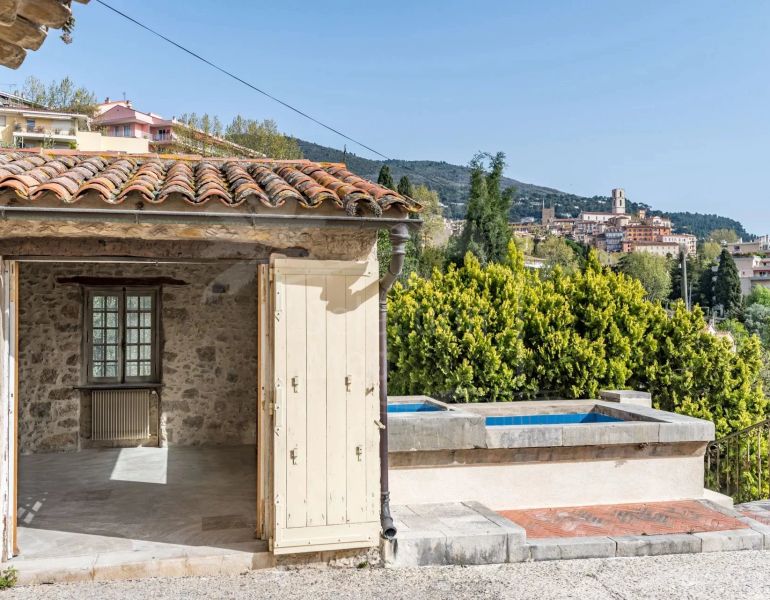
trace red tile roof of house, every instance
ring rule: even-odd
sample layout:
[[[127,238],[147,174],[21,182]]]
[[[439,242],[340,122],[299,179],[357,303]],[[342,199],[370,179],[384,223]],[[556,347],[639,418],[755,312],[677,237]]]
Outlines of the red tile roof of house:
[[[317,163],[305,160],[237,159],[217,159],[194,156],[134,155],[69,151],[44,150],[34,152],[0,151],[0,192],[11,189],[24,201],[31,203],[49,193],[68,205],[77,203],[82,197],[95,195],[109,205],[119,205],[128,200],[158,204],[173,196],[180,197],[191,206],[202,206],[214,199],[229,207],[237,207],[249,201],[258,201],[267,207],[276,208],[293,201],[302,208],[314,208],[329,204],[353,216],[367,214],[377,216],[394,206],[409,212],[418,212],[422,207],[412,199],[353,174],[343,164]]]

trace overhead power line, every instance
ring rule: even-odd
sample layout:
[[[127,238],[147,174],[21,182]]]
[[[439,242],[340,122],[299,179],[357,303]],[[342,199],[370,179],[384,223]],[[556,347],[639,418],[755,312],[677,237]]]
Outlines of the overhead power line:
[[[198,60],[275,102],[296,113],[318,125],[390,162],[398,163],[399,161],[391,158],[379,151],[312,116],[298,108],[247,81],[230,71],[171,39],[156,30],[101,0],[95,0],[106,8]],[[444,183],[434,179],[404,164],[400,164],[401,167],[416,174],[421,177],[438,185],[444,185]]]

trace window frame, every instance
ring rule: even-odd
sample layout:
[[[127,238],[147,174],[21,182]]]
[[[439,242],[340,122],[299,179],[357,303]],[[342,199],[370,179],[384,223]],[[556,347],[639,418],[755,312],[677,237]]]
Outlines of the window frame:
[[[87,385],[132,386],[143,383],[152,384],[160,383],[160,297],[160,286],[117,286],[84,286],[82,362],[83,375],[82,379]],[[100,295],[112,295],[118,297],[118,318],[117,371],[115,377],[95,377],[92,372],[93,364],[93,298]],[[126,375],[127,337],[128,330],[127,321],[127,297],[133,294],[148,295],[152,297],[151,318],[151,340],[150,375]]]

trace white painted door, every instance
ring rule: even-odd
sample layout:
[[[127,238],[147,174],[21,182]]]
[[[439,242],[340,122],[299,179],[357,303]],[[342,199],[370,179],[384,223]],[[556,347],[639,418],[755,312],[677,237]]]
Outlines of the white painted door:
[[[273,502],[273,550],[277,554],[375,546],[379,536],[378,372],[378,284],[376,263],[279,258],[271,259],[272,291],[274,413],[273,418]]]
[[[2,447],[0,451],[0,509],[2,513],[2,549],[0,553],[4,561],[18,553],[16,537],[17,483],[17,422],[18,388],[17,372],[18,340],[17,334],[18,324],[18,263],[0,258],[0,426],[2,430],[0,437]]]

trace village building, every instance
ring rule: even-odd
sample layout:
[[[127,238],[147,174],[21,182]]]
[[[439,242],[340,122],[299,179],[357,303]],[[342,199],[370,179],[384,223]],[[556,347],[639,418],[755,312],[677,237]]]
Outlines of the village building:
[[[2,431],[2,557],[29,556],[53,546],[64,550],[105,535],[116,544],[135,539],[194,545],[259,543],[273,555],[373,547],[395,534],[389,508],[387,457],[387,392],[384,329],[387,291],[400,271],[409,228],[420,224],[410,216],[420,208],[414,201],[354,175],[342,165],[306,161],[235,160],[62,152],[5,150],[0,155],[0,364]],[[389,230],[394,252],[381,279],[376,251],[377,231]]]
[[[230,157],[235,156],[258,158],[265,157],[262,153],[193,127],[174,118],[167,119],[157,114],[136,110],[130,100],[113,100],[106,98],[104,102],[97,106],[93,125],[107,135],[111,136],[145,141],[150,151],[160,153],[189,152],[199,153],[203,152],[208,156]]]
[[[7,148],[22,148],[75,149],[83,151],[108,151],[132,153],[146,153],[149,149],[147,140],[106,135],[93,130],[91,117],[84,114],[54,110],[13,94],[0,91],[0,145]]]

